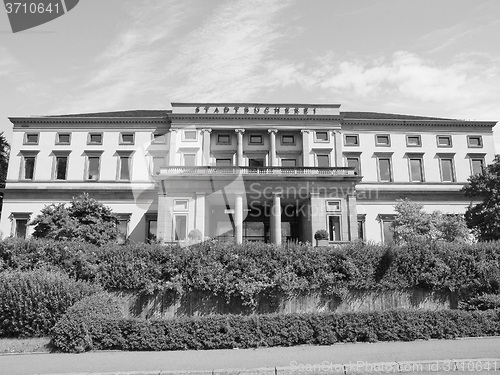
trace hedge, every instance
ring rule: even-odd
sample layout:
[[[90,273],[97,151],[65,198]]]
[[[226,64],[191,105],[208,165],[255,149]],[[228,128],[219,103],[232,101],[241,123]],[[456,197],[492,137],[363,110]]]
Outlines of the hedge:
[[[204,291],[230,299],[239,297],[247,304],[253,304],[257,295],[277,293],[291,295],[312,290],[341,295],[346,288],[355,289],[378,290],[384,289],[401,290],[414,287],[458,292],[465,291],[470,294],[495,293],[500,292],[500,242],[470,244],[444,243],[425,244],[415,243],[402,247],[393,247],[373,244],[353,243],[336,248],[330,247],[315,248],[305,244],[287,244],[279,247],[262,243],[247,243],[239,245],[210,241],[184,248],[177,245],[141,244],[97,246],[76,242],[59,242],[44,240],[21,240],[9,239],[0,242],[0,269],[28,270],[40,267],[48,267],[60,269],[75,279],[100,283],[106,289],[130,289],[150,292],[163,290],[186,291],[196,290]]]
[[[94,333],[89,336],[91,343],[86,348],[146,351],[200,349],[254,348],[265,346],[289,346],[305,344],[330,345],[343,342],[408,341],[420,339],[450,339],[460,337],[500,335],[500,310],[478,311],[472,312],[456,310],[431,311],[415,310],[411,311],[394,310],[383,312],[357,313],[296,314],[240,316],[242,315],[209,316],[194,318],[182,318],[166,320],[142,320],[104,319],[94,322]],[[75,340],[58,347],[64,351],[81,351],[80,340]],[[52,340],[57,345],[59,338],[65,332],[56,330]]]
[[[104,319],[118,319],[124,316],[121,306],[117,298],[106,292],[101,292],[82,299],[69,308],[65,314],[56,324],[51,330],[52,344],[64,351],[69,351],[80,352],[93,349],[93,342],[92,337],[99,336],[99,330],[101,326],[100,321]]]
[[[100,290],[99,286],[89,284],[85,282],[72,280],[66,275],[60,272],[39,270],[33,271],[5,271],[0,273],[0,337],[33,337],[46,336],[59,318],[65,313],[67,309],[77,301]]]

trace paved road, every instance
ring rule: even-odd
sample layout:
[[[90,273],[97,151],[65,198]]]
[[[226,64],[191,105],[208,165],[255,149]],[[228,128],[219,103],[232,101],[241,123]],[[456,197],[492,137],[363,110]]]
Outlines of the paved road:
[[[307,366],[322,365],[334,369],[335,364],[390,362],[440,361],[454,359],[469,359],[490,358],[497,359],[496,369],[491,368],[491,373],[500,374],[500,337],[451,340],[437,340],[406,342],[392,342],[344,344],[336,344],[332,346],[304,346],[285,348],[281,347],[238,350],[184,351],[148,352],[95,352],[80,354],[14,354],[0,355],[0,375],[56,374],[123,373],[129,372],[154,373],[184,371],[196,372],[226,369],[240,369],[240,372],[247,373],[246,369],[266,368],[270,370],[277,366],[280,374],[288,373],[309,372]]]

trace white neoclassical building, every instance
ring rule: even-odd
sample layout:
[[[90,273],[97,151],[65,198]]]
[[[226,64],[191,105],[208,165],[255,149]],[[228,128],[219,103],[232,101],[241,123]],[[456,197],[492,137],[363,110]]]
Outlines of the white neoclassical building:
[[[476,173],[494,158],[493,121],[471,121],[364,112],[340,112],[339,104],[186,103],[172,103],[172,110],[156,111],[145,110],[67,115],[9,118],[13,124],[12,147],[0,227],[3,236],[28,237],[32,229],[27,223],[47,204],[69,201],[85,191],[119,214],[122,239],[139,242],[154,238],[166,242],[183,241],[195,228],[205,237],[278,243],[292,240],[313,242],[315,231],[325,228],[331,243],[347,242],[361,238],[378,242],[391,241],[390,223],[393,218],[396,200],[405,197],[423,204],[427,211],[437,210],[452,214],[462,214],[469,203],[460,190],[471,174]]]

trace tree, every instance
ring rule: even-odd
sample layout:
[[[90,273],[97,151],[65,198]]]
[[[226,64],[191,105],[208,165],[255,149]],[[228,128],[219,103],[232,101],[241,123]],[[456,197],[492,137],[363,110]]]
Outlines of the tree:
[[[392,224],[394,242],[397,244],[406,244],[410,243],[443,241],[448,242],[470,242],[470,234],[465,223],[464,218],[460,215],[454,215],[444,214],[438,211],[427,213],[423,211],[423,205],[412,202],[407,199],[402,200],[398,200],[395,209],[397,214]]]
[[[2,132],[0,135],[0,188],[4,188],[7,175],[8,163],[10,150],[10,146]],[[3,193],[0,193],[0,212],[1,214],[3,199]]]
[[[480,241],[496,240],[500,240],[500,155],[497,155],[492,163],[483,168],[482,172],[469,177],[468,182],[462,190],[466,197],[473,199],[482,199],[482,202],[475,205],[470,204],[465,214],[465,218],[467,225],[473,232]]]
[[[103,205],[94,199],[90,198],[88,194],[83,194],[77,198],[73,198],[68,207],[65,203],[47,205],[36,218],[29,224],[35,227],[33,236],[39,238],[51,238],[57,240],[80,240],[101,246],[109,242],[116,240],[118,233],[117,225],[118,219],[111,209]]]

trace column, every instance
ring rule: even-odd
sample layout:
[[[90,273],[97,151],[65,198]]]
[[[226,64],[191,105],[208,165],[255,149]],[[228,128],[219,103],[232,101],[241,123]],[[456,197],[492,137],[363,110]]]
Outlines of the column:
[[[171,221],[170,213],[168,209],[168,204],[167,199],[168,199],[164,189],[162,188],[158,195],[158,206],[157,227],[157,231],[156,235],[158,240],[164,242],[171,242],[171,228],[169,228]],[[162,187],[163,187],[163,181],[162,182]]]
[[[271,240],[272,244],[281,245],[281,197],[280,193],[273,193],[273,198],[270,215],[270,223],[271,229],[270,227]]]
[[[276,137],[277,129],[268,129],[268,130],[270,137],[270,153],[269,157],[270,165],[271,167],[277,166],[276,146]]]
[[[241,193],[237,193],[235,197],[235,213],[234,217],[235,231],[235,242],[240,245],[243,241],[243,198]]]
[[[356,191],[348,194],[347,198],[348,210],[349,235],[349,240],[354,241],[358,239],[357,220],[357,206]]]
[[[175,159],[175,157],[177,150],[177,145],[176,147],[177,139],[177,133],[178,129],[171,129],[173,128],[169,129],[169,151],[168,156],[169,154],[168,166],[175,166],[178,164]]]
[[[310,162],[310,155],[309,155],[311,151],[310,136],[310,130],[301,130],[302,136],[302,152],[303,164],[301,164],[305,167],[309,167],[312,166]]]
[[[203,239],[205,236],[205,193],[203,192],[196,192],[195,211],[195,229],[196,229],[200,230]]]
[[[342,152],[342,134],[339,130],[335,130],[331,132],[333,137],[334,137],[335,141],[335,151],[334,149],[335,157],[335,167],[342,167],[343,165]]]
[[[210,137],[212,130],[213,129],[207,128],[203,128],[205,129],[201,129],[203,139],[202,148],[203,155],[202,158],[202,165],[209,166],[210,164]]]
[[[244,163],[243,158],[243,134],[245,131],[245,129],[235,129],[235,131],[237,135],[237,166],[243,166]]]

